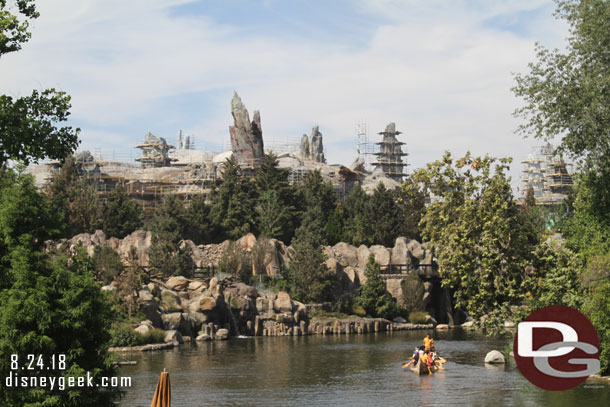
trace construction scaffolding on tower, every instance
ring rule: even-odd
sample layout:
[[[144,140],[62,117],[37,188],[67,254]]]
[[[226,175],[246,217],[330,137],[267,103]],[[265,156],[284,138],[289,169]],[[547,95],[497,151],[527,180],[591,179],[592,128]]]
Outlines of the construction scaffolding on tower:
[[[403,170],[407,163],[402,159],[408,155],[408,153],[402,151],[402,146],[406,144],[397,140],[396,136],[400,135],[401,131],[396,131],[395,123],[392,122],[388,124],[383,132],[379,132],[378,134],[383,136],[382,141],[376,143],[379,147],[379,151],[374,153],[376,157],[376,161],[371,164],[375,166],[376,170],[380,168],[387,177],[401,183],[406,174]]]
[[[533,151],[526,159],[522,161],[524,165],[522,180],[522,196],[519,200],[524,200],[530,187],[532,188],[537,205],[552,206],[556,206],[562,204],[565,200],[573,185],[573,179],[562,157],[555,153],[552,144],[548,143],[546,145],[535,147]]]

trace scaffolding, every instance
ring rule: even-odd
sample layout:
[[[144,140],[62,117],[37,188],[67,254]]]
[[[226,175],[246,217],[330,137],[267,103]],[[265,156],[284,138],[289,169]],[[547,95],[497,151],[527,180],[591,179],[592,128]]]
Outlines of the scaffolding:
[[[172,145],[167,144],[164,138],[155,136],[150,132],[146,134],[144,142],[135,147],[142,150],[142,157],[136,158],[136,161],[140,162],[143,168],[149,168],[153,167],[155,168],[169,166],[173,159],[170,158],[168,154],[170,150],[176,148]]]
[[[403,178],[406,174],[403,170],[407,163],[402,159],[408,155],[408,153],[402,151],[402,146],[406,144],[397,140],[396,136],[400,135],[401,131],[396,131],[395,127],[395,123],[390,123],[383,132],[379,132],[378,134],[383,136],[382,141],[376,143],[379,147],[379,151],[373,154],[377,157],[375,162],[371,163],[378,169],[381,169],[387,177],[399,182],[402,182]]]
[[[368,134],[368,126],[366,121],[358,121],[355,125],[356,149],[359,160],[364,163],[364,169],[369,172],[372,168],[372,163],[375,151],[375,145],[369,141]]]
[[[573,185],[573,179],[567,168],[566,164],[561,157],[555,154],[551,143],[545,144],[547,145],[535,147],[533,151],[526,159],[521,162],[524,166],[522,180],[522,199],[525,199],[528,190],[532,188],[537,205],[553,206],[558,205],[564,202]]]

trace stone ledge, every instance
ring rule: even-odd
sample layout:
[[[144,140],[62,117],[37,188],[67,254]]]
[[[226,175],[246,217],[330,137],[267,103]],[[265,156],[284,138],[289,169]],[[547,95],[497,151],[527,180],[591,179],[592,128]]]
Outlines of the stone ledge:
[[[175,347],[174,343],[169,342],[171,343],[149,344],[140,346],[124,347],[113,347],[108,349],[108,352],[126,352],[151,351],[169,349]]]

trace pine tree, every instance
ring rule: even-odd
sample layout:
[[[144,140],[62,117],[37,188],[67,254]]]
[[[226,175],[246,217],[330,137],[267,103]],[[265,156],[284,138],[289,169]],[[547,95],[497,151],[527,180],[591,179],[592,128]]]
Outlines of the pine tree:
[[[366,213],[372,225],[373,243],[383,245],[387,247],[392,247],[396,238],[399,236],[401,221],[398,207],[395,195],[390,191],[386,189],[383,183],[379,183],[372,196],[368,201],[366,209]]]
[[[320,221],[321,215],[319,208],[313,207],[306,212],[302,225],[297,229],[293,244],[294,256],[289,266],[288,278],[292,296],[301,302],[313,303],[331,300],[334,277],[325,264],[327,258],[322,252],[322,247],[324,243],[323,232]]]
[[[123,238],[137,229],[142,226],[141,213],[136,202],[130,199],[122,185],[118,185],[108,196],[107,201],[103,208],[103,230],[108,237],[112,237]]]
[[[184,204],[180,197],[176,195],[167,195],[155,212],[151,226],[152,240],[150,254],[150,268],[155,273],[164,276],[177,275],[188,276],[192,275],[194,268],[190,250],[187,246],[181,245],[186,229],[186,225],[184,219]]]
[[[212,236],[212,227],[210,217],[210,206],[205,201],[205,197],[202,195],[197,195],[192,197],[187,207],[184,216],[185,224],[185,232],[184,239],[190,239],[196,244],[201,244],[210,243]]]
[[[395,299],[391,296],[387,290],[386,285],[380,274],[380,266],[376,263],[374,255],[371,254],[368,261],[365,272],[366,282],[360,289],[359,295],[355,301],[364,308],[368,315],[389,319],[394,318],[399,312],[399,308]]]
[[[345,219],[344,232],[344,240],[356,246],[372,244],[373,227],[371,221],[366,214],[369,198],[359,184],[356,184],[350,191],[345,198],[344,203],[344,215]]]
[[[255,202],[255,191],[253,187],[253,183],[243,176],[239,165],[234,158],[228,158],[225,163],[222,183],[218,189],[212,194],[212,223],[215,229],[214,240],[221,241],[228,239],[232,240],[236,240],[249,232],[255,232],[254,212]]]

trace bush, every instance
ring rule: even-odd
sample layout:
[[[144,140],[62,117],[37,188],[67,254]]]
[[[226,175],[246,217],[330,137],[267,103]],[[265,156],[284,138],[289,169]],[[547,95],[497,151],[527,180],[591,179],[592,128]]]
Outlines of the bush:
[[[427,322],[427,314],[423,312],[419,311],[414,311],[409,314],[409,321],[414,324],[426,324]]]
[[[95,253],[94,258],[94,265],[96,272],[96,278],[101,281],[106,285],[111,283],[123,270],[124,268],[119,255],[115,250],[107,246],[102,246],[100,250]]]
[[[142,345],[158,343],[163,343],[165,339],[166,334],[164,330],[156,328],[149,330],[146,334],[142,334],[132,331],[136,336],[136,341],[137,345]]]
[[[252,275],[252,263],[249,254],[244,250],[242,248],[238,242],[231,241],[224,251],[218,266],[221,273],[227,273],[239,279],[245,283],[249,283]]]
[[[423,281],[415,272],[409,274],[402,283],[403,303],[406,309],[410,312],[423,310],[424,307],[423,298],[425,291]]]
[[[138,341],[137,334],[130,326],[123,324],[114,327],[110,330],[111,338],[109,345],[113,347],[134,346]]]
[[[359,304],[354,304],[352,307],[352,314],[362,317],[365,317],[366,315],[366,310]]]

